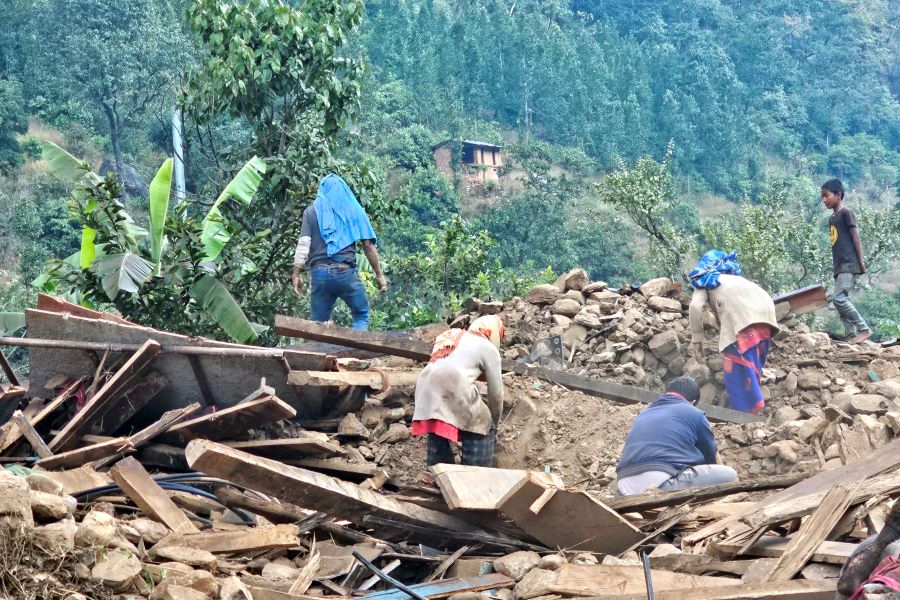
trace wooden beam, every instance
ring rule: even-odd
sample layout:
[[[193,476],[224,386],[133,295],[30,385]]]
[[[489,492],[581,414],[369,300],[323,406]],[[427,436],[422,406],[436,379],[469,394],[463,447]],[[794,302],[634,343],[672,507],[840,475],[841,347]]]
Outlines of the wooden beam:
[[[295,525],[284,524],[268,527],[250,527],[232,531],[212,531],[190,534],[171,534],[153,546],[158,549],[168,546],[175,546],[193,548],[215,553],[254,552],[296,548],[299,544],[299,528]]]
[[[365,464],[351,463],[345,460],[336,459],[304,458],[299,460],[289,459],[282,461],[290,465],[334,476],[340,479],[356,483],[360,483],[373,476],[379,471],[378,467],[371,464]]]
[[[347,454],[340,446],[314,438],[309,437],[305,438],[294,438],[237,442],[223,442],[227,446],[256,455],[280,460],[289,459],[302,459],[311,456],[342,456]]]
[[[821,284],[816,284],[773,297],[773,303],[789,302],[791,307],[791,312],[795,315],[800,315],[817,310],[826,306],[827,304],[825,289]]]
[[[255,400],[240,403],[230,408],[208,414],[176,425],[160,438],[169,443],[185,444],[194,439],[222,440],[243,433],[252,428],[296,416],[296,410],[275,396],[266,396]]]
[[[859,544],[831,541],[822,541],[808,559],[814,562],[843,565],[857,548]],[[778,558],[782,556],[790,543],[791,537],[765,536],[744,551],[744,555],[769,558]],[[713,542],[712,546],[715,552],[727,556],[735,556],[742,552],[742,544],[719,542]]]
[[[705,589],[661,591],[655,593],[654,600],[831,600],[835,597],[836,585],[836,580],[796,580],[786,582],[732,585]],[[647,596],[646,592],[636,594],[603,596],[601,600],[646,600]]]
[[[186,516],[182,510],[178,508],[165,492],[152,478],[139,462],[132,457],[126,457],[114,465],[110,471],[110,475],[128,497],[145,513],[150,517],[162,523],[174,531],[186,534],[200,533]]]
[[[399,336],[362,331],[327,325],[277,314],[275,330],[277,334],[332,343],[423,361],[429,360],[432,346],[426,342]],[[631,404],[652,403],[662,394],[648,390],[580,376],[572,373],[533,366],[507,360],[502,360],[502,367],[504,371],[540,378],[589,395],[605,398],[618,403]],[[706,404],[699,404],[698,408],[704,411],[710,420],[720,422],[746,423],[763,421],[763,417]]]
[[[147,340],[104,385],[66,425],[54,439],[48,444],[51,450],[58,452],[70,449],[76,442],[82,432],[112,409],[127,390],[130,383],[147,369],[160,350],[160,346],[155,340]]]
[[[766,506],[761,508],[753,514],[746,517],[745,522],[753,529],[768,527],[810,514],[820,506],[827,494],[829,490],[811,493],[799,498],[794,498]],[[882,494],[890,494],[900,490],[900,471],[892,471],[867,479],[860,486],[851,481],[854,485],[846,484],[850,491],[850,504],[854,505],[865,501],[874,496]]]
[[[474,592],[498,588],[507,588],[513,586],[516,581],[498,573],[493,573],[486,575],[470,578],[448,579],[432,582],[410,585],[409,587],[429,600],[439,600],[460,592]],[[376,592],[361,596],[366,600],[409,600],[409,596],[404,592],[394,589]]]
[[[790,580],[800,571],[843,516],[851,502],[851,493],[846,487],[836,486],[828,492],[821,503],[812,514],[792,537],[782,556],[766,576],[764,581],[773,582],[778,582]]]
[[[387,384],[393,387],[405,387],[414,386],[421,371],[421,369],[403,370],[380,369],[376,371],[306,371],[302,370],[290,371],[288,375],[288,383],[292,385],[322,387],[347,386],[360,386],[367,387],[377,390],[383,388],[386,380]]]
[[[401,502],[372,491],[363,489],[356,485],[324,475],[239,451],[229,447],[204,440],[193,440],[188,445],[185,452],[190,468],[225,479],[289,502],[361,525],[367,514],[453,531],[480,531],[477,527],[461,519],[405,502]]]
[[[415,340],[402,336],[330,326],[317,322],[280,315],[276,315],[275,324],[275,333],[284,336],[331,343],[346,346],[424,361],[430,359],[431,347],[429,343]]]
[[[38,460],[36,465],[44,469],[50,470],[75,468],[109,456],[118,456],[124,454],[130,446],[127,437],[119,437],[102,442],[55,454],[49,457]]]
[[[628,512],[639,511],[696,501],[708,500],[742,492],[783,488],[788,487],[810,477],[812,473],[792,473],[754,479],[747,479],[734,482],[667,492],[653,492],[615,498],[605,503],[610,507],[620,512]]]
[[[52,452],[24,414],[19,409],[12,414],[12,420],[28,441],[36,453],[41,458],[47,458],[53,456]]]
[[[639,565],[581,565],[567,564],[559,568],[545,586],[537,586],[529,590],[521,600],[551,594],[580,597],[603,597],[613,595],[646,593],[646,585],[643,567]],[[691,575],[655,569],[652,573],[654,591],[681,590],[694,590],[735,585],[735,580],[723,577]]]
[[[575,550],[586,550],[616,555],[627,550],[644,538],[639,530],[595,498],[583,492],[573,492],[557,488],[550,499],[544,503],[536,514],[531,508],[546,492],[554,487],[544,474],[531,472],[512,488],[498,504],[499,510],[508,516],[524,531],[548,547]]]

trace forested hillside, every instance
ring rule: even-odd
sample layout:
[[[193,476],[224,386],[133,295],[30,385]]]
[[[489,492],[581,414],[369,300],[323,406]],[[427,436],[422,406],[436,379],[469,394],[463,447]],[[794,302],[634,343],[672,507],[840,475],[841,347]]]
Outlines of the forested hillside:
[[[294,298],[289,273],[303,209],[314,199],[317,181],[332,170],[345,176],[374,219],[391,289],[373,301],[376,328],[412,326],[443,319],[471,295],[504,299],[576,265],[616,286],[659,275],[679,276],[709,246],[738,251],[748,275],[774,293],[829,279],[830,252],[819,186],[827,177],[841,177],[849,187],[848,203],[858,213],[872,287],[860,303],[884,336],[900,334],[900,204],[900,6],[890,1],[696,0],[682,2],[557,0],[304,0],[117,0],[8,0],[0,33],[0,208],[3,311],[21,310],[42,289],[164,328],[225,339],[273,341],[275,336],[254,325],[271,323],[275,313],[306,315],[309,300]],[[503,146],[499,178],[475,186],[461,159],[463,139]],[[172,114],[180,108],[186,140],[186,199],[169,198]],[[433,146],[449,140],[452,174],[437,168]],[[80,165],[42,142],[53,142],[103,177],[84,179]],[[374,298],[374,279],[363,275]]]

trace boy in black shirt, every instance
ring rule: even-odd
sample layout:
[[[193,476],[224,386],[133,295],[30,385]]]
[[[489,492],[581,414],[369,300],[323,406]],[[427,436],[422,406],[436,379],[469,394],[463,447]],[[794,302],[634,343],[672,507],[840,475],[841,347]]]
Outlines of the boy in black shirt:
[[[833,271],[835,279],[835,287],[833,301],[846,330],[848,341],[858,343],[868,339],[872,334],[870,328],[862,318],[850,300],[850,291],[855,285],[856,277],[866,272],[861,243],[854,214],[849,208],[843,207],[844,189],[842,182],[836,178],[825,182],[820,190],[825,207],[834,211],[829,220],[829,232],[833,258]]]

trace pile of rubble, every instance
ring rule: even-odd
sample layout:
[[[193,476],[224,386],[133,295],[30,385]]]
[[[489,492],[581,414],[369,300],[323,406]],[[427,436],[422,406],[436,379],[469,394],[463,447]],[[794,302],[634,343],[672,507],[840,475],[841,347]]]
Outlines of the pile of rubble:
[[[782,325],[766,374],[768,409],[760,419],[717,408],[715,430],[725,462],[737,468],[743,480],[717,489],[618,497],[610,492],[622,444],[634,417],[667,379],[686,372],[702,380],[705,400],[721,400],[721,360],[714,352],[714,318],[706,314],[709,337],[704,365],[687,359],[687,297],[669,280],[655,280],[637,288],[614,291],[576,271],[507,303],[470,302],[457,324],[484,313],[503,313],[508,329],[505,359],[506,410],[499,429],[498,470],[444,464],[426,472],[424,441],[410,436],[413,383],[431,347],[427,331],[411,337],[357,332],[279,316],[276,332],[345,346],[341,352],[314,352],[307,348],[265,349],[183,338],[42,296],[27,320],[31,381],[3,387],[0,403],[0,539],[0,598],[199,600],[429,599],[633,598],[646,596],[642,554],[646,554],[655,590],[701,598],[748,598],[745,583],[761,582],[754,597],[831,597],[837,568],[865,535],[878,531],[900,487],[893,472],[900,463],[900,352],[895,348],[845,346],[811,332],[781,305]],[[535,359],[534,343],[554,334],[562,336],[562,354],[539,369],[520,361]]]
[[[660,391],[668,380],[683,374],[692,375],[701,386],[701,402],[726,405],[723,383],[723,361],[717,350],[718,325],[713,311],[704,308],[704,362],[699,363],[688,355],[691,336],[687,313],[690,297],[668,278],[653,279],[638,287],[610,290],[605,282],[590,282],[584,270],[574,269],[551,284],[536,286],[526,296],[503,303],[470,300],[454,322],[461,327],[481,314],[501,314],[508,329],[503,351],[507,360],[542,361],[549,366],[595,378]],[[788,302],[775,306],[782,330],[774,339],[761,388],[767,403],[763,422],[740,425],[717,425],[715,431],[726,460],[743,475],[768,474],[829,468],[839,461],[837,432],[850,430],[870,448],[878,448],[900,433],[900,347],[860,346],[836,342],[823,332],[814,332],[793,313]],[[625,436],[612,433],[605,446],[581,447],[571,459],[589,469],[578,480],[588,476],[594,490],[609,484]],[[624,413],[625,429],[636,411],[629,407],[603,405],[592,399],[597,414],[620,425],[620,413]],[[554,441],[555,451],[572,445],[567,441],[588,436],[591,428],[569,424]],[[561,338],[561,357],[534,350],[553,335]],[[555,404],[558,392],[530,391],[536,405]]]

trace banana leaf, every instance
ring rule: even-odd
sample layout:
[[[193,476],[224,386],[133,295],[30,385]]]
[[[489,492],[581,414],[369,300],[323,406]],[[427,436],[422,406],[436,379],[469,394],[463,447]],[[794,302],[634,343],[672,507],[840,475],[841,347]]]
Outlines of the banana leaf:
[[[203,221],[203,228],[201,236],[201,241],[206,252],[205,261],[213,261],[218,257],[231,237],[231,233],[228,228],[221,210],[222,205],[228,200],[232,198],[236,199],[245,206],[250,204],[266,170],[266,165],[264,160],[254,156],[244,166],[225,188],[208,212]]]
[[[258,334],[253,324],[249,321],[241,308],[223,283],[211,275],[206,274],[190,288],[190,296],[197,301],[214,322],[238,343],[246,343],[255,340]]]
[[[92,268],[101,279],[101,283],[108,297],[113,300],[120,291],[136,293],[140,287],[150,277],[154,264],[131,252],[125,252],[106,256],[96,260]]]
[[[8,336],[25,327],[25,315],[21,312],[0,312],[0,335]]]
[[[45,140],[41,142],[42,148],[42,158],[47,162],[51,173],[60,180],[74,182],[78,181],[88,174],[92,174],[87,163],[79,160],[55,144]]]
[[[162,254],[164,239],[164,231],[170,196],[173,168],[173,162],[171,158],[165,161],[156,174],[149,187],[148,199],[149,209],[151,258],[155,265],[154,274],[159,275],[160,271],[160,258]]]

